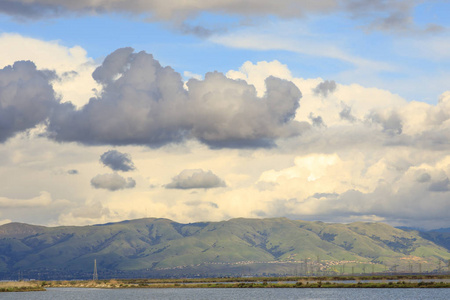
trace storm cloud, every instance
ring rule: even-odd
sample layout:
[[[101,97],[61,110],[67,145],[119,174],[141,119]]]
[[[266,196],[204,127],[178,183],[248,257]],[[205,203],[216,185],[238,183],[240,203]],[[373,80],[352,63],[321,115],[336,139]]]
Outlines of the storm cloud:
[[[19,61],[0,70],[0,142],[3,142],[17,133],[29,129],[33,128],[40,123],[44,122],[49,116],[51,111],[59,104],[55,97],[53,88],[49,82],[55,77],[54,72],[37,70],[35,64],[29,61]]]
[[[201,169],[188,169],[183,171],[172,179],[172,182],[164,186],[168,189],[195,189],[200,188],[207,189],[220,187],[224,187],[226,186],[225,182],[216,175],[210,171],[204,171]]]
[[[122,153],[116,150],[109,150],[101,155],[100,159],[101,163],[115,171],[121,171],[125,172],[135,170],[135,167],[130,155],[126,153]]]
[[[99,189],[106,189],[110,191],[116,191],[118,190],[134,188],[136,184],[135,180],[129,176],[127,179],[115,173],[110,174],[100,174],[91,179],[91,184],[94,188]]]
[[[302,95],[299,89],[291,82],[272,77],[266,79],[267,92],[262,98],[257,96],[255,88],[242,80],[232,80],[217,72],[207,73],[204,80],[191,79],[187,82],[188,90],[184,88],[181,76],[169,67],[163,67],[151,55],[144,52],[134,53],[132,48],[121,48],[107,56],[102,65],[95,70],[93,77],[103,88],[102,95],[92,99],[78,111],[71,103],[61,104],[51,117],[48,128],[50,132],[49,136],[58,141],[77,142],[90,145],[102,144],[117,145],[146,145],[150,147],[158,147],[171,143],[178,143],[190,138],[196,139],[214,148],[231,147],[274,147],[276,139],[300,135],[305,125],[293,120]]]

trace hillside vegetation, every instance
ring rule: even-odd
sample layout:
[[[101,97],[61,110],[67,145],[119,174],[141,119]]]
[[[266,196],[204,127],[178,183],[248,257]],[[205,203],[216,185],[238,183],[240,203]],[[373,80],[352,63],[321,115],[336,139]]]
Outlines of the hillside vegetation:
[[[204,276],[244,274],[252,275],[275,274],[333,274],[383,272],[415,272],[446,271],[450,254],[448,250],[422,237],[419,232],[401,230],[382,223],[368,223],[334,224],[319,222],[295,221],[284,218],[268,219],[236,219],[220,222],[205,222],[182,224],[166,219],[148,218],[109,224],[77,227],[47,227],[16,223],[0,225],[0,277],[24,276],[42,279],[58,276],[68,278],[83,278],[91,276],[96,258],[99,277],[152,276],[193,276],[199,274]]]

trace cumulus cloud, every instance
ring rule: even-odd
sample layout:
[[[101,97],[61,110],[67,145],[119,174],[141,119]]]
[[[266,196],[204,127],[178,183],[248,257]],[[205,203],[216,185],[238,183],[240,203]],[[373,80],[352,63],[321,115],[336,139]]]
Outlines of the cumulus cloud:
[[[326,127],[326,125],[323,120],[321,116],[317,116],[317,117],[311,112],[309,116],[309,118],[311,121],[313,125],[313,126],[318,127]]]
[[[374,162],[374,157],[365,157],[376,153],[369,151],[354,151],[344,154],[345,160],[336,154],[332,155],[311,154],[304,157],[296,157],[295,166],[277,171],[267,171],[262,174],[260,180],[279,184],[271,191],[266,191],[258,197],[267,197],[271,200],[260,202],[259,211],[263,210],[266,216],[287,216],[303,219],[342,222],[348,222],[356,220],[384,221],[393,224],[413,225],[427,227],[436,227],[444,225],[447,221],[450,204],[447,199],[450,188],[450,181],[446,175],[450,171],[449,157],[444,158],[433,165],[422,164],[433,176],[418,168],[413,157],[404,157],[406,152],[396,153],[383,149],[390,152],[378,156]],[[433,177],[444,178],[427,184]],[[418,180],[426,184],[417,184]],[[445,165],[445,172],[440,168]]]
[[[99,189],[106,189],[110,191],[115,191],[125,189],[130,189],[135,187],[136,183],[134,179],[130,177],[126,179],[123,177],[115,173],[109,174],[100,174],[91,179],[91,184],[94,188]]]
[[[81,46],[67,47],[55,41],[44,41],[16,34],[4,33],[0,35],[0,47],[2,51],[0,58],[0,67],[4,67],[16,61],[29,60],[35,64],[38,70],[51,70],[55,72],[57,76],[51,83],[58,97],[61,97],[61,101],[70,101],[77,105],[81,105],[87,102],[92,95],[92,90],[101,88],[96,83],[92,77],[92,73],[96,67],[94,60],[88,57],[86,52]],[[33,52],[28,50],[33,48]]]
[[[431,176],[427,173],[421,173],[417,178],[417,182],[422,183],[429,182],[431,180]]]
[[[187,83],[188,90],[184,89],[181,75],[169,67],[163,67],[151,55],[144,52],[134,53],[130,47],[117,50],[108,56],[103,63],[93,74],[94,79],[103,86],[103,92],[99,97],[93,98],[79,110],[69,103],[62,104],[53,113],[48,126],[52,138],[58,141],[74,141],[90,145],[97,144],[123,145],[132,144],[159,147],[166,144],[181,142],[188,138],[194,138],[212,147],[269,147],[275,145],[275,140],[299,135],[306,126],[294,120],[301,96],[300,90],[291,82],[272,77],[266,79],[267,92],[262,98],[258,97],[253,86],[241,80],[232,80],[217,72],[206,74],[204,80],[190,79]]]
[[[49,81],[54,78],[54,73],[47,71],[43,71],[37,70],[35,64],[29,61],[19,61],[0,70],[0,142],[3,142],[17,133],[23,131],[30,129],[43,122],[48,118],[51,112],[58,104],[58,100],[55,98],[54,91]]]
[[[351,107],[347,105],[344,103],[342,103],[342,109],[339,113],[339,115],[342,120],[347,120],[351,122],[355,122],[356,120],[356,118],[352,115],[351,111]]]
[[[390,134],[401,134],[402,132],[403,124],[402,126],[402,121],[399,115],[394,111],[393,111],[388,114],[384,114],[384,115],[377,112],[372,112],[372,113],[368,115],[368,118],[371,122],[381,124],[382,127],[384,132],[386,132]]]
[[[336,85],[335,81],[330,81],[326,80],[318,84],[314,90],[314,93],[321,96],[326,97],[329,95],[327,94],[333,93],[336,89]]]
[[[135,170],[135,167],[130,155],[126,153],[122,153],[116,150],[109,150],[101,155],[100,160],[104,165],[110,167],[112,170],[117,171],[121,171],[125,172]]]
[[[166,188],[171,189],[193,189],[202,188],[207,189],[220,187],[224,187],[226,186],[225,182],[216,175],[210,171],[204,171],[201,169],[188,169],[183,171],[173,178],[171,183],[165,185]]]
[[[445,178],[445,179],[431,183],[429,187],[429,191],[434,192],[448,192],[450,189],[450,180],[447,178]]]

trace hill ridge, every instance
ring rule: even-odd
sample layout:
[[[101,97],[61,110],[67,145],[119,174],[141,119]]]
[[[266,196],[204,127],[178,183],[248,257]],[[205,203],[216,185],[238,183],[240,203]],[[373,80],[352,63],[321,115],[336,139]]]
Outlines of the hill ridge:
[[[254,270],[254,274],[271,273],[280,273],[297,272],[342,272],[346,264],[355,272],[363,272],[368,265],[375,271],[411,270],[412,266],[423,271],[436,271],[450,259],[450,254],[448,250],[423,237],[417,232],[401,230],[387,224],[358,222],[347,224],[305,221],[282,218],[255,219],[251,218],[238,218],[217,222],[180,223],[164,218],[144,218],[117,222],[84,226],[69,226],[49,227],[15,223],[0,226],[0,277],[22,270],[35,274],[43,274],[46,269],[57,273],[88,274],[92,268],[92,263],[95,258],[99,268],[112,274],[139,273],[157,274],[164,269],[167,275],[202,271],[216,274],[231,274],[242,271],[244,265]]]

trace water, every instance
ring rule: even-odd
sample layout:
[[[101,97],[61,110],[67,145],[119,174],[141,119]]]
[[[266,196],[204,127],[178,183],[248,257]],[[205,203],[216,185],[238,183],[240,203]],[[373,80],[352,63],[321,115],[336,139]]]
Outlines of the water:
[[[345,288],[337,289],[329,288],[325,289],[293,288],[253,289],[202,288],[142,289],[100,289],[78,288],[50,288],[43,292],[0,293],[0,299],[11,299],[18,300],[22,299],[31,300],[63,299],[64,300],[84,300],[88,299],[99,300],[107,299],[110,300],[134,299],[132,300],[149,299],[193,300],[212,299],[225,300],[242,299],[253,299],[257,300],[272,299],[280,300],[299,299],[330,299],[349,300],[358,299],[365,300],[394,299],[398,300],[407,299],[423,299],[446,300],[450,299],[450,289],[442,288],[438,289],[428,288],[424,289],[414,288],[408,289],[396,288],[392,289],[388,288],[382,289],[359,289]]]

